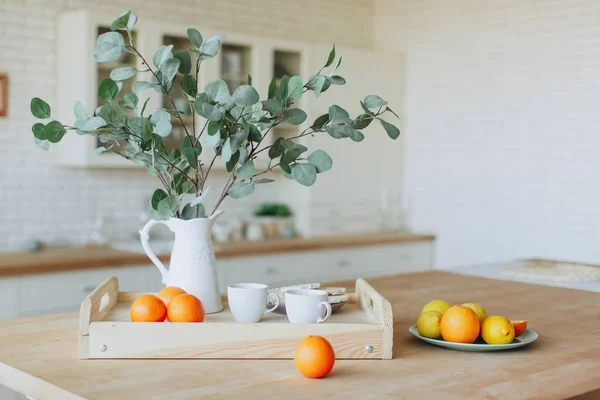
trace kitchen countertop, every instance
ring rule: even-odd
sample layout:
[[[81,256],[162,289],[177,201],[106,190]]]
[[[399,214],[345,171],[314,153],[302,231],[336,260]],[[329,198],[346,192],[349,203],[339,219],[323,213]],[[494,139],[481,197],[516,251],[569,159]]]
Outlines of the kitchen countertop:
[[[145,254],[120,250],[102,246],[91,246],[46,249],[36,253],[0,253],[0,276],[8,276],[94,268],[128,266],[152,263]],[[216,259],[223,258],[270,254],[290,252],[321,250],[338,248],[397,244],[419,242],[430,242],[435,240],[435,236],[427,234],[366,232],[362,234],[343,235],[247,242],[214,243]],[[164,262],[169,261],[170,254],[162,254],[158,256]]]
[[[530,260],[513,260],[502,262],[497,262],[478,265],[466,266],[455,268],[451,268],[450,271],[461,274],[505,280],[549,286],[561,287],[587,291],[600,292],[600,281],[580,282],[575,282],[565,281],[563,282],[540,278],[530,278],[508,274],[503,272],[504,268],[520,267],[522,268],[527,266],[529,261],[542,261],[548,263],[561,263],[591,265],[569,261],[558,261],[539,259],[532,259]],[[595,267],[600,268],[600,266]]]
[[[600,294],[591,292],[468,276],[449,272],[434,271],[368,280],[391,303],[394,314],[394,351],[392,360],[338,360],[331,374],[323,380],[312,380],[301,377],[290,360],[77,360],[78,314],[73,313],[4,321],[0,324],[0,383],[38,399],[104,399],[127,398],[178,399],[208,397],[231,398],[421,398],[426,399],[497,398],[600,399],[600,327],[598,323]],[[475,302],[483,304],[490,313],[529,321],[529,327],[539,333],[539,339],[533,344],[518,350],[490,353],[477,353],[448,350],[421,342],[408,333],[408,327],[415,323],[422,305],[436,297],[454,303]],[[352,287],[353,282],[334,283]]]

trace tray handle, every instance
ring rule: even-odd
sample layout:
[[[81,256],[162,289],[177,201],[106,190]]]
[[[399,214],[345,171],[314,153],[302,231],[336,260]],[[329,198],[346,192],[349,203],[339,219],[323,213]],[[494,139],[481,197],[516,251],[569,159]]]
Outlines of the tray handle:
[[[116,304],[118,300],[118,279],[115,277],[110,277],[89,294],[83,301],[80,308],[79,326],[80,332],[79,339],[79,354],[80,358],[89,358],[89,331],[90,323],[94,321],[101,321]]]
[[[382,296],[368,283],[363,278],[356,279],[355,294],[356,301],[362,309],[368,312],[372,312],[383,325],[384,326],[382,346],[383,346],[383,359],[392,359],[393,337],[393,317],[392,308],[390,302]]]

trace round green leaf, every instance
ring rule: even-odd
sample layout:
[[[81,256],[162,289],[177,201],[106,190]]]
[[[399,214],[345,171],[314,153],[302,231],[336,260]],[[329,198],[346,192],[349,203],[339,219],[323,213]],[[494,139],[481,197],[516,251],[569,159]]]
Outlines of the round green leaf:
[[[64,126],[60,122],[56,121],[52,121],[48,123],[44,129],[44,134],[46,138],[50,143],[58,143],[66,133]]]
[[[98,89],[98,96],[102,99],[108,101],[113,101],[118,94],[119,90],[118,84],[111,79],[104,79],[101,83]]]
[[[195,149],[192,147],[186,147],[182,152],[184,157],[192,168],[197,169],[198,167],[198,162]]]
[[[387,122],[382,119],[379,119],[379,120],[381,124],[384,128],[390,138],[394,139],[394,140],[398,138],[400,134],[400,130],[395,126],[392,124]]]
[[[231,96],[226,82],[220,79],[216,79],[205,86],[204,91],[209,100],[217,103],[224,104],[230,101]]]
[[[314,184],[316,180],[317,171],[315,166],[310,164],[296,164],[292,169],[292,176],[294,180],[301,184],[305,186],[310,186]]]
[[[180,206],[180,202],[177,196],[173,195],[169,195],[158,203],[157,210],[161,215],[166,216],[174,217],[178,211]]]
[[[189,74],[191,71],[191,59],[190,55],[187,51],[183,50],[179,50],[174,53],[174,58],[180,60],[179,71],[182,74]]]
[[[168,46],[163,45],[158,48],[153,56],[152,62],[157,68],[161,68],[162,63],[169,59],[170,59],[174,58],[171,52],[173,48],[173,44]]]
[[[108,32],[99,36],[96,41],[96,46],[93,53],[94,59],[98,62],[108,62],[117,61],[124,51],[125,42],[123,36],[117,32]]]
[[[316,150],[308,156],[308,161],[311,165],[315,166],[317,173],[325,172],[331,169],[333,165],[333,162],[331,158],[325,151],[321,150]]]
[[[376,95],[369,95],[364,98],[364,103],[367,108],[375,108],[384,106],[388,104],[388,102],[384,100],[380,97]]]
[[[168,195],[165,191],[161,189],[157,189],[153,194],[152,198],[151,199],[151,204],[152,208],[156,210],[158,209],[158,205],[160,201],[168,197]]]
[[[81,131],[90,132],[94,131],[106,125],[106,122],[100,117],[93,117],[83,121],[80,120],[75,122],[75,127]]]
[[[179,69],[180,65],[180,60],[176,58],[169,58],[162,63],[160,69],[162,73],[165,80],[171,82],[176,75]]]
[[[224,115],[224,111],[220,108],[209,103],[205,103],[203,104],[202,105],[202,109],[207,118],[213,121],[218,121],[222,119]]]
[[[329,118],[332,123],[333,124],[337,124],[350,122],[350,118],[348,112],[344,109],[336,105],[333,105],[329,107]]]
[[[31,113],[37,118],[42,119],[46,119],[50,118],[51,112],[50,106],[46,102],[41,99],[36,97],[31,100],[30,107]]]
[[[249,107],[257,103],[260,99],[258,92],[251,86],[247,85],[241,85],[234,91],[233,95],[233,99],[236,105],[243,107]]]
[[[129,11],[125,11],[117,16],[113,22],[112,21],[111,30],[126,30],[131,31],[137,21],[137,15]]]
[[[46,140],[46,137],[44,131],[46,126],[42,123],[37,123],[32,126],[32,131],[34,135],[34,137],[40,140]]]
[[[74,105],[74,113],[76,120],[81,120],[83,121],[88,119],[87,111],[81,102],[82,101],[77,101]]]
[[[289,79],[287,86],[288,84],[287,91],[287,98],[290,99],[297,99],[301,97],[303,93],[303,84],[301,78],[298,76],[294,76]]]
[[[247,179],[252,177],[255,173],[255,166],[253,161],[251,160],[246,160],[242,166],[240,166],[236,172],[237,177],[240,179]]]
[[[130,67],[120,67],[122,68],[117,68],[111,71],[110,76],[110,78],[114,81],[121,81],[126,80],[136,75],[137,73],[138,72],[136,68]]]
[[[284,121],[292,125],[299,125],[303,123],[306,119],[307,117],[307,113],[300,109],[294,108],[293,109],[289,109],[284,111],[282,115],[283,115]]]
[[[49,142],[46,140],[41,140],[35,137],[34,136],[34,140],[36,144],[40,149],[45,150],[49,150],[50,146],[50,142]]]
[[[200,47],[201,46],[203,42],[203,38],[199,31],[198,30],[193,28],[189,28],[188,30],[187,28],[187,35],[190,40],[196,47]]]
[[[240,199],[246,197],[251,194],[254,190],[254,184],[245,182],[237,182],[232,185],[228,192],[229,196],[234,199]]]

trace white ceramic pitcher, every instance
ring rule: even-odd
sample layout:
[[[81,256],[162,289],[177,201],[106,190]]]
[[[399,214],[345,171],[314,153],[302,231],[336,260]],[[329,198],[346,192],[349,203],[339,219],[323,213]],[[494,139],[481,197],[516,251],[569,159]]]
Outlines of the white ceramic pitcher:
[[[176,286],[197,297],[203,304],[206,313],[215,313],[223,310],[223,306],[218,289],[215,266],[215,257],[211,239],[211,229],[218,216],[222,214],[223,210],[217,210],[211,217],[188,220],[173,218],[159,221],[151,219],[140,231],[141,242],[145,252],[162,274],[162,282],[168,286]],[[165,224],[175,235],[174,247],[171,254],[169,271],[151,250],[148,242],[150,229],[157,224]]]

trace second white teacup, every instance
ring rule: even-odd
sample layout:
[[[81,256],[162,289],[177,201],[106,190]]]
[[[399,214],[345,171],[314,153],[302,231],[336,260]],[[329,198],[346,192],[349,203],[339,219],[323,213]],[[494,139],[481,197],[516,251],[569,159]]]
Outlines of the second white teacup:
[[[254,283],[240,283],[228,285],[228,299],[229,307],[234,317],[238,322],[245,323],[254,323],[259,322],[263,315],[276,309],[279,304],[279,297],[275,294],[268,294],[268,286],[264,284]],[[273,297],[275,304],[272,308],[266,310],[267,299]]]
[[[328,319],[332,312],[331,306],[327,300],[327,292],[322,290],[315,290],[293,289],[285,292],[285,304],[287,317],[290,323],[321,323]]]

